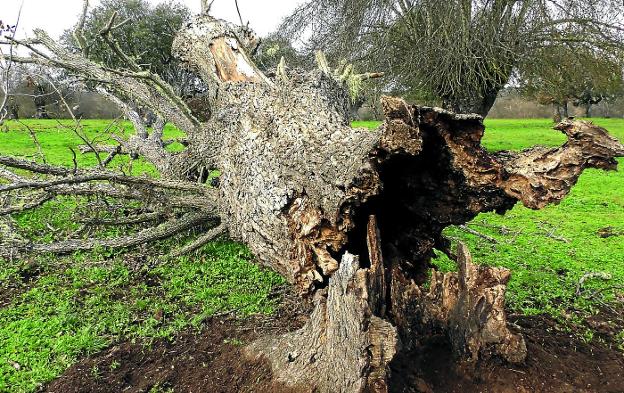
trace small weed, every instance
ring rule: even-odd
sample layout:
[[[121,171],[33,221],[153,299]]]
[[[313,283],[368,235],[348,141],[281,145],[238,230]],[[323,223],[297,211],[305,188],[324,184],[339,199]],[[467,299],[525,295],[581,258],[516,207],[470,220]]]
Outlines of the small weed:
[[[93,378],[97,380],[101,378],[99,367],[96,365],[91,368],[90,373]]]
[[[173,393],[174,391],[174,389],[170,387],[159,386],[161,385],[157,383],[147,392],[150,393]]]
[[[581,336],[582,340],[586,343],[591,343],[594,339],[594,331],[590,329],[585,329],[582,334]]]

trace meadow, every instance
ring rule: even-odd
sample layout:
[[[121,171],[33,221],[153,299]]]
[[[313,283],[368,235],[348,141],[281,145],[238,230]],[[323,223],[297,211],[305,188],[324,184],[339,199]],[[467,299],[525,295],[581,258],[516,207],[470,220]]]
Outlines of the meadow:
[[[38,255],[18,260],[0,260],[0,392],[31,392],[59,375],[79,358],[96,352],[122,339],[148,343],[155,338],[173,339],[183,329],[201,329],[204,320],[214,315],[234,311],[241,316],[257,313],[272,313],[280,300],[276,294],[285,283],[279,276],[252,264],[252,256],[244,246],[224,240],[208,244],[193,255],[172,259],[160,259],[153,257],[172,247],[172,240],[159,242],[153,249],[140,248],[123,252],[102,249],[61,257]],[[606,172],[590,169],[585,172],[569,196],[560,204],[536,212],[519,205],[502,217],[493,213],[481,214],[463,228],[448,228],[446,233],[451,239],[467,242],[477,263],[508,267],[513,273],[507,297],[509,312],[526,315],[547,314],[556,319],[563,329],[570,325],[583,326],[584,339],[592,340],[595,332],[583,322],[591,315],[624,302],[624,172]],[[22,122],[7,122],[0,128],[0,154],[19,156],[71,167],[73,153],[85,138],[109,143],[104,131],[112,122],[105,120],[83,120],[81,129],[73,129],[70,121],[44,120],[26,120]],[[548,119],[487,119],[483,145],[490,150],[519,150],[536,144],[556,146],[565,140]],[[16,224],[25,235],[39,241],[53,241],[78,226],[73,219],[76,204],[62,200],[46,204],[39,210],[15,216]],[[111,166],[127,173],[158,175],[148,163],[116,157]],[[620,140],[624,140],[624,119],[593,119],[595,123],[606,128]],[[80,167],[96,165],[94,154],[81,155],[78,151],[76,161]],[[442,254],[433,262],[442,270],[453,270],[455,265]],[[130,123],[118,122],[113,125],[115,133],[124,134],[131,131]],[[183,135],[169,125],[164,132],[167,139]],[[355,122],[356,127],[377,127],[376,122]],[[114,235],[119,228],[110,230],[106,235]],[[174,143],[170,149],[182,148]],[[623,332],[620,341],[624,351]]]

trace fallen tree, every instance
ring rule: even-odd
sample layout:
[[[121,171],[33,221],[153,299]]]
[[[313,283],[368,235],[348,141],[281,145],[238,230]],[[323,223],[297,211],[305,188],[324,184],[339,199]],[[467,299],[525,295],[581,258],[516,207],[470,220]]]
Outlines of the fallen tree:
[[[71,241],[39,246],[23,239],[0,245],[5,254],[47,251],[61,253],[101,246],[126,247],[174,235],[195,227],[205,228],[205,234],[173,254],[191,251],[226,231],[232,239],[246,243],[259,262],[282,274],[302,296],[313,297],[316,308],[304,328],[283,336],[263,338],[247,347],[247,354],[270,361],[275,378],[288,385],[310,387],[322,392],[388,391],[389,363],[397,352],[413,349],[425,335],[445,332],[457,354],[470,362],[496,355],[510,362],[523,362],[527,351],[522,337],[508,330],[503,299],[510,273],[505,269],[475,265],[466,246],[459,244],[455,253],[441,231],[448,226],[464,224],[481,212],[494,211],[502,214],[519,202],[534,210],[559,201],[567,194],[585,168],[616,169],[616,156],[624,156],[624,147],[601,128],[587,122],[564,121],[555,127],[567,136],[567,142],[559,148],[538,147],[519,152],[489,153],[479,145],[485,129],[480,116],[411,105],[399,98],[382,97],[385,120],[375,131],[350,127],[349,83],[380,75],[355,73],[347,65],[333,71],[322,54],[318,55],[319,70],[308,73],[288,69],[282,61],[274,77],[268,77],[255,66],[250,56],[259,42],[249,30],[210,17],[207,8],[180,32],[174,41],[174,53],[208,83],[212,92],[203,109],[203,122],[166,83],[127,58],[128,69],[110,69],[59,46],[40,30],[34,39],[8,42],[32,49],[31,57],[7,59],[62,68],[98,85],[99,90],[120,106],[134,125],[136,134],[128,139],[116,137],[121,147],[113,150],[89,145],[86,151],[142,155],[159,169],[162,180],[127,176],[106,169],[108,157],[95,169],[65,169],[6,157],[0,158],[0,175],[9,181],[0,187],[6,202],[1,213],[6,215],[34,208],[60,195],[93,195],[141,201],[142,208],[131,215],[130,221],[158,225],[122,239]],[[147,107],[159,116],[159,125],[169,121],[187,133],[184,152],[168,153],[161,126],[149,130],[135,110],[137,106]],[[435,248],[457,261],[458,272],[443,274],[430,270]],[[101,35],[120,57],[125,55],[114,42],[115,15]],[[206,173],[218,168],[220,181],[206,184]],[[25,178],[11,169],[29,170],[33,175]]]

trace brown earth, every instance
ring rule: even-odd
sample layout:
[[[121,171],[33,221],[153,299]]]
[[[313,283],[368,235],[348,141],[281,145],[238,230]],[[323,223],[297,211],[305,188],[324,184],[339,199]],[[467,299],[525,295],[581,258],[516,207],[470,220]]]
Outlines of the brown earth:
[[[300,327],[304,319],[297,313],[283,313],[276,318],[259,317],[242,320],[225,317],[211,320],[201,332],[190,331],[178,336],[174,342],[157,341],[148,346],[123,342],[78,363],[46,388],[48,393],[97,392],[187,392],[232,393],[237,392],[286,393],[307,392],[287,388],[271,381],[271,369],[265,362],[252,362],[245,359],[242,353],[243,346],[260,335],[280,332]],[[525,335],[529,353],[526,364],[520,366],[507,364],[495,359],[482,362],[473,367],[455,363],[450,348],[442,337],[430,337],[416,354],[405,354],[396,358],[392,363],[391,392],[426,392],[543,393],[624,393],[624,353],[614,348],[610,340],[623,327],[609,324],[610,315],[606,312],[602,321],[593,321],[603,327],[598,340],[588,343],[582,341],[574,331],[565,332],[547,317],[511,317],[516,329]]]
[[[509,318],[526,339],[528,351],[527,362],[522,365],[513,365],[492,359],[478,364],[473,368],[468,365],[447,366],[453,362],[450,345],[441,337],[432,337],[425,343],[417,354],[405,355],[392,362],[393,376],[400,376],[395,379],[395,392],[434,392],[457,393],[461,392],[506,393],[518,392],[523,393],[624,393],[624,353],[614,348],[612,344],[594,342],[586,343],[579,338],[576,332],[564,332],[549,318],[543,316]],[[613,326],[611,331],[600,338],[612,337],[616,332]],[[404,386],[417,386],[421,389],[406,388]]]

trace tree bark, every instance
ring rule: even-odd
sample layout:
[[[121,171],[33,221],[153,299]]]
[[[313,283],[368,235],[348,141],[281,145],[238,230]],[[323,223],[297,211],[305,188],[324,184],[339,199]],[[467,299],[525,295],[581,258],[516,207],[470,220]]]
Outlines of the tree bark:
[[[477,114],[485,118],[495,103],[500,88],[496,87],[492,87],[479,94],[466,97],[458,96],[454,96],[443,100],[443,107],[448,110],[456,113],[471,114],[469,113]]]
[[[268,79],[251,62],[244,49],[249,45],[229,26],[205,15],[197,18],[175,41],[176,52],[205,78],[212,78],[221,95],[213,102],[210,129],[220,130],[220,140],[209,140],[222,174],[219,187],[223,219],[232,238],[246,243],[260,262],[285,276],[302,294],[315,296],[316,308],[305,328],[284,336],[263,339],[247,348],[250,355],[267,357],[277,379],[288,384],[311,386],[322,392],[387,391],[387,365],[397,350],[410,350],[426,333],[445,331],[458,354],[471,361],[494,354],[512,362],[521,362],[527,353],[524,340],[507,329],[503,299],[510,272],[500,268],[473,266],[468,250],[461,244],[456,257],[459,272],[445,275],[432,272],[429,290],[425,290],[434,248],[449,251],[449,243],[441,234],[446,226],[465,223],[481,212],[494,211],[502,214],[520,201],[529,208],[537,209],[562,200],[585,167],[615,169],[614,156],[624,155],[624,148],[604,130],[587,122],[561,122],[557,128],[568,136],[568,143],[557,149],[536,148],[520,152],[489,153],[479,145],[484,132],[481,115],[460,115],[439,109],[413,106],[398,98],[382,97],[385,122],[376,130],[350,128],[350,101],[344,83],[324,65],[311,74],[296,72]],[[484,101],[483,108],[493,103],[494,96]]]
[[[553,103],[553,121],[554,123],[558,123],[562,121],[561,108],[559,104],[557,103]]]
[[[250,32],[203,14],[190,21],[174,40],[174,53],[200,75],[211,89],[205,103],[208,120],[201,123],[181,100],[170,96],[170,89],[154,76],[144,72],[129,73],[106,70],[57,46],[41,32],[37,38],[53,51],[63,55],[48,61],[92,76],[123,96],[131,96],[187,131],[188,150],[171,157],[160,142],[147,133],[132,107],[121,100],[116,101],[136,124],[138,135],[126,142],[125,151],[136,151],[158,164],[165,177],[186,177],[190,170],[217,168],[222,172],[213,202],[213,190],[193,184],[192,191],[211,203],[192,203],[195,210],[177,223],[184,227],[214,216],[213,206],[218,205],[219,229],[201,238],[209,240],[226,228],[233,239],[246,243],[259,262],[282,274],[301,295],[314,297],[316,308],[305,327],[283,336],[264,338],[246,348],[249,356],[264,357],[273,365],[273,375],[282,382],[320,392],[387,392],[389,376],[388,365],[397,351],[412,350],[423,337],[434,332],[445,332],[458,355],[470,362],[493,355],[511,362],[521,362],[527,353],[524,340],[507,329],[503,296],[510,273],[504,269],[474,265],[466,247],[460,244],[454,254],[442,232],[447,226],[464,224],[482,212],[495,211],[502,214],[519,202],[534,210],[562,200],[585,168],[616,169],[615,157],[624,155],[624,147],[603,129],[590,123],[565,120],[555,128],[567,135],[567,142],[559,148],[538,147],[519,152],[488,153],[480,144],[484,133],[483,118],[477,114],[458,114],[438,108],[412,106],[400,98],[381,97],[385,122],[375,130],[350,127],[351,102],[345,80],[319,56],[319,71],[305,72],[283,68],[273,79],[265,76],[247,55],[259,44]],[[435,248],[445,252],[458,263],[458,273],[441,274],[430,270]],[[110,174],[72,176],[53,170],[66,182],[131,180]],[[17,182],[0,188],[5,191],[29,188],[44,190],[62,185],[60,179],[44,182]],[[487,112],[496,95],[484,98],[481,109]],[[29,169],[51,171],[50,167],[30,162]],[[18,168],[23,163],[3,160]],[[160,230],[169,234],[170,225]]]
[[[376,286],[380,275],[383,275],[383,264],[374,264],[367,268],[362,268],[358,257],[347,253],[342,256],[339,268],[329,280],[328,288],[318,292],[315,300],[316,306],[307,324],[301,329],[278,338],[268,337],[260,339],[246,349],[250,356],[264,355],[269,359],[278,381],[297,386],[313,387],[322,392],[359,392],[367,389],[378,392],[387,392],[387,367],[397,350],[398,341],[396,329],[392,324],[376,315],[373,311],[379,300],[378,296],[383,295]]]

